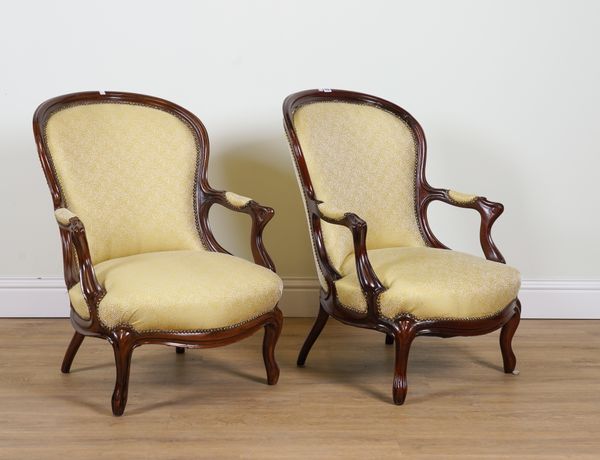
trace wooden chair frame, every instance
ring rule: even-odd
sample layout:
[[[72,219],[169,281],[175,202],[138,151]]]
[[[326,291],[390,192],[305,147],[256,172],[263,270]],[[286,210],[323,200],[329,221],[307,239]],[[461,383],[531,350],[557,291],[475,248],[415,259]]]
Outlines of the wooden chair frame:
[[[269,385],[277,384],[280,370],[273,354],[282,326],[282,313],[277,306],[270,312],[237,326],[221,330],[173,332],[169,331],[140,333],[129,327],[118,327],[110,330],[102,324],[98,315],[98,305],[106,292],[96,278],[84,226],[79,217],[73,217],[65,224],[59,223],[62,246],[65,282],[68,290],[81,281],[83,295],[89,310],[89,319],[81,318],[71,306],[70,318],[75,332],[64,357],[61,369],[63,373],[68,373],[74,358],[85,336],[104,338],[113,346],[116,366],[116,381],[112,399],[112,410],[114,415],[122,415],[126,406],[130,365],[133,349],[144,344],[162,344],[176,347],[177,353],[183,353],[186,348],[209,348],[227,345],[243,339],[264,327],[263,356]],[[199,236],[207,250],[229,254],[216,240],[210,228],[208,217],[210,208],[216,203],[233,211],[248,214],[252,220],[251,236],[250,240],[254,262],[275,272],[275,267],[263,244],[262,234],[266,225],[274,215],[274,210],[252,200],[240,207],[234,205],[227,200],[225,192],[211,188],[207,179],[209,152],[209,141],[207,132],[201,121],[189,111],[166,100],[139,94],[119,92],[80,92],[53,98],[39,106],[33,117],[33,130],[42,167],[49,186],[55,209],[67,207],[44,134],[46,123],[53,113],[68,106],[95,103],[119,103],[141,105],[165,111],[177,117],[190,127],[196,140],[198,152],[195,182],[195,212]]]
[[[297,365],[303,366],[312,347],[330,316],[346,324],[359,327],[372,329],[386,333],[386,344],[395,343],[395,364],[393,384],[393,401],[399,405],[404,403],[407,391],[407,364],[410,347],[416,336],[433,336],[444,337],[482,335],[501,328],[500,343],[505,373],[515,373],[516,359],[512,349],[512,340],[520,320],[521,305],[519,300],[515,299],[493,317],[474,320],[418,320],[408,314],[393,320],[382,317],[378,311],[378,297],[386,289],[377,276],[369,260],[366,244],[367,223],[354,213],[348,212],[340,219],[333,219],[323,214],[319,208],[320,201],[316,197],[309,172],[293,122],[294,111],[307,104],[323,102],[343,102],[373,106],[386,111],[405,121],[412,131],[416,142],[417,157],[415,183],[415,210],[419,226],[425,242],[429,247],[449,249],[437,239],[430,228],[427,217],[427,208],[431,202],[438,200],[454,206],[473,209],[481,215],[480,240],[485,257],[489,260],[505,264],[504,258],[492,240],[490,228],[503,211],[503,205],[488,200],[484,197],[477,197],[467,203],[454,201],[446,189],[433,188],[425,179],[426,141],[423,129],[411,115],[399,106],[375,96],[344,90],[304,90],[288,96],[283,103],[284,126],[290,145],[306,205],[313,244],[318,264],[327,286],[327,290],[321,288],[318,316],[298,356]],[[363,314],[346,308],[338,302],[335,283],[341,276],[329,262],[321,228],[321,220],[331,224],[345,226],[352,233],[356,268],[359,282],[367,301],[367,311]]]

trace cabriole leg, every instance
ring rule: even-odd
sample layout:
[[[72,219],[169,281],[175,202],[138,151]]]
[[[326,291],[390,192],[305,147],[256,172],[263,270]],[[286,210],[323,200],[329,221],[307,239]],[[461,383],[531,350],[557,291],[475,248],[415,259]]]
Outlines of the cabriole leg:
[[[396,405],[402,405],[405,400],[407,392],[407,369],[409,353],[412,342],[415,337],[412,320],[405,320],[400,322],[398,329],[394,332],[395,350],[395,365],[393,385],[393,400]]]
[[[85,336],[79,333],[80,332],[75,332],[71,340],[67,349],[62,363],[61,370],[64,373],[69,373],[74,358]]]
[[[304,366],[307,357],[312,347],[322,331],[329,318],[328,313],[324,310],[322,306],[320,305],[318,314],[313,326],[302,347],[297,360],[297,366]]]
[[[112,411],[115,416],[121,416],[124,412],[127,401],[131,359],[132,353],[135,345],[130,332],[126,330],[118,330],[113,333],[110,341],[113,347],[116,369],[116,379],[114,391],[112,397]]]
[[[520,302],[517,301],[517,306],[514,314],[508,322],[502,327],[500,335],[500,344],[503,360],[504,372],[516,374],[520,373],[516,369],[516,357],[512,348],[512,340],[520,322]]]
[[[263,358],[267,375],[267,381],[269,385],[275,385],[278,380],[280,371],[274,353],[276,344],[281,332],[283,321],[283,316],[281,311],[277,306],[274,310],[273,319],[264,326],[263,351]]]

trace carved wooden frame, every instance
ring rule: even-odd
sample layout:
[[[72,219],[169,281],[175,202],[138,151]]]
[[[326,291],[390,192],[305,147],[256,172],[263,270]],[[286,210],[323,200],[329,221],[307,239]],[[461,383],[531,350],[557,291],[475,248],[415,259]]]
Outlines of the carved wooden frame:
[[[491,227],[503,211],[503,205],[479,196],[468,202],[454,201],[449,195],[449,190],[435,188],[429,185],[425,178],[426,142],[424,131],[416,120],[402,108],[386,100],[366,94],[336,89],[302,91],[288,96],[283,103],[284,124],[304,197],[310,225],[312,241],[320,270],[328,287],[320,290],[320,306],[317,318],[299,354],[297,364],[303,366],[310,350],[330,316],[346,324],[385,332],[387,344],[395,343],[396,358],[392,392],[394,402],[399,405],[404,403],[407,391],[407,362],[411,344],[416,336],[435,336],[444,337],[482,335],[501,328],[500,343],[505,373],[515,373],[516,359],[512,349],[512,339],[519,324],[521,308],[519,300],[515,299],[493,317],[469,320],[419,320],[409,315],[392,320],[381,316],[378,312],[378,296],[386,289],[377,276],[369,260],[366,246],[367,222],[352,212],[345,213],[342,218],[331,218],[323,214],[319,208],[320,202],[316,196],[293,122],[294,111],[307,104],[321,102],[342,102],[374,106],[400,118],[408,125],[414,136],[417,153],[415,177],[415,210],[424,241],[429,247],[449,249],[435,237],[430,228],[427,217],[427,207],[433,201],[438,200],[452,205],[476,210],[481,215],[480,240],[483,251],[488,260],[506,263],[491,237]],[[337,299],[335,281],[342,277],[329,262],[322,234],[321,220],[332,224],[346,226],[353,236],[355,260],[358,279],[367,301],[367,313],[357,312],[344,307]]]
[[[175,346],[178,353],[183,353],[186,348],[206,348],[223,346],[242,340],[264,326],[263,355],[269,385],[277,384],[279,374],[279,368],[274,355],[274,349],[282,328],[282,314],[277,305],[269,312],[244,323],[223,330],[138,332],[127,326],[110,329],[101,324],[96,307],[105,294],[105,290],[96,278],[84,226],[80,219],[74,216],[66,223],[59,223],[62,246],[65,282],[68,290],[81,280],[83,295],[90,312],[89,320],[80,317],[71,306],[71,321],[75,332],[66,352],[61,369],[65,373],[69,372],[73,360],[85,336],[104,338],[113,346],[116,368],[116,381],[112,399],[112,410],[114,415],[122,415],[126,406],[130,363],[133,350],[143,344],[161,344]],[[274,215],[274,210],[252,200],[243,206],[236,206],[228,201],[224,191],[215,190],[208,184],[207,173],[209,154],[209,143],[207,131],[201,121],[189,111],[166,100],[139,94],[119,92],[80,92],[57,97],[42,103],[35,112],[33,119],[33,131],[42,167],[49,186],[55,210],[67,207],[44,134],[46,124],[52,114],[59,110],[73,105],[96,103],[117,103],[143,105],[165,111],[177,117],[189,126],[197,141],[198,157],[195,186],[195,204],[199,236],[207,250],[229,254],[216,240],[210,228],[208,217],[210,208],[216,203],[234,211],[247,214],[252,218],[251,245],[254,262],[275,272],[275,267],[263,244],[262,235],[264,228]]]

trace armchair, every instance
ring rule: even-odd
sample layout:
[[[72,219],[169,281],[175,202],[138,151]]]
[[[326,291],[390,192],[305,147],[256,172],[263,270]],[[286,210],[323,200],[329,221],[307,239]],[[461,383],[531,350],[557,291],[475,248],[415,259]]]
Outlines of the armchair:
[[[452,337],[485,334],[501,328],[500,343],[505,373],[515,373],[516,359],[512,349],[512,339],[519,324],[521,307],[517,297],[521,278],[517,270],[508,266],[491,237],[491,227],[503,211],[503,206],[485,198],[430,186],[425,179],[426,140],[421,126],[408,112],[389,102],[373,96],[344,90],[309,90],[287,96],[283,105],[284,124],[306,209],[317,269],[321,286],[319,311],[316,320],[299,354],[297,364],[303,366],[310,351],[330,316],[346,324],[385,332],[387,344],[395,343],[395,365],[392,392],[394,403],[403,405],[407,392],[407,364],[410,347],[416,336]],[[436,200],[477,211],[481,215],[480,241],[486,259],[450,250],[436,238],[430,228],[427,217],[428,204]]]
[[[138,94],[114,92],[84,92],[57,97],[42,104],[34,114],[33,129],[41,163],[50,189],[62,243],[65,280],[71,304],[71,322],[75,330],[60,369],[67,374],[85,336],[105,338],[113,346],[116,368],[116,381],[112,399],[113,415],[122,415],[126,406],[130,365],[133,349],[144,344],[161,344],[175,346],[178,354],[187,348],[205,348],[222,346],[241,340],[264,327],[263,355],[268,385],[276,384],[280,372],[273,352],[282,328],[282,315],[277,305],[282,293],[282,283],[263,244],[262,233],[275,212],[247,197],[211,188],[206,177],[209,152],[208,134],[200,120],[188,111],[168,101]],[[216,240],[209,226],[208,212],[215,203],[252,218],[251,245],[254,263],[232,256]]]

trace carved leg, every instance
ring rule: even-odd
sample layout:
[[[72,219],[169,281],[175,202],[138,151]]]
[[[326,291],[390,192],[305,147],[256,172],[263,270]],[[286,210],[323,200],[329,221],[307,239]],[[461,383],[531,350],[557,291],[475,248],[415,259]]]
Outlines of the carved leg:
[[[410,348],[412,342],[415,337],[415,333],[413,329],[413,322],[409,320],[404,320],[400,322],[398,330],[394,333],[396,357],[395,358],[395,368],[393,384],[393,400],[396,405],[402,405],[405,400],[407,392],[407,367]]]
[[[121,416],[124,412],[127,401],[129,379],[131,358],[134,347],[134,343],[131,332],[126,330],[118,330],[113,333],[110,340],[113,347],[116,367],[116,379],[114,391],[112,397],[112,411],[115,416]]]
[[[266,324],[264,328],[265,330],[263,341],[263,357],[267,375],[267,381],[269,385],[275,385],[278,380],[280,371],[274,353],[276,344],[281,332],[283,321],[283,316],[281,311],[277,306],[274,310],[274,316],[272,321]]]
[[[179,354],[184,354],[185,352],[185,347],[176,347],[176,353]]]
[[[500,345],[503,359],[504,373],[512,373],[516,375],[520,372],[515,370],[516,364],[516,358],[512,348],[512,340],[520,322],[520,304],[519,302],[514,314],[508,322],[502,327],[500,335]]]
[[[64,373],[69,373],[74,358],[85,336],[77,332],[75,332],[71,340],[67,349],[62,363],[61,370]]]
[[[328,314],[321,305],[319,309],[318,315],[313,326],[302,347],[297,360],[297,366],[304,366],[307,357],[313,345],[318,337],[322,331],[329,318]]]
[[[390,345],[394,343],[394,338],[393,334],[386,334],[385,343],[386,345]]]

